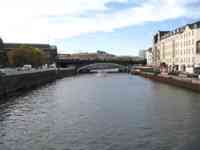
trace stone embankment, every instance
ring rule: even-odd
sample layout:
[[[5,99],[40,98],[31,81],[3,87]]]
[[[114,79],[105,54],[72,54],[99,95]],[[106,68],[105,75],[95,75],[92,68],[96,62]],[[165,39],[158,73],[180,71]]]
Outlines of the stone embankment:
[[[0,98],[5,97],[3,96],[8,96],[12,95],[17,92],[21,93],[20,92],[26,89],[31,89],[31,88],[39,86],[56,80],[62,78],[75,75],[76,73],[75,68],[67,68],[63,69],[51,69],[41,70],[29,71],[20,73],[16,73],[4,75],[0,75]]]
[[[173,85],[175,86],[184,88],[198,92],[200,92],[200,81],[199,79],[191,78],[182,77],[169,75],[156,75],[152,73],[142,72],[138,72],[137,75],[144,76],[142,77],[148,78],[152,80],[157,81],[168,84]]]

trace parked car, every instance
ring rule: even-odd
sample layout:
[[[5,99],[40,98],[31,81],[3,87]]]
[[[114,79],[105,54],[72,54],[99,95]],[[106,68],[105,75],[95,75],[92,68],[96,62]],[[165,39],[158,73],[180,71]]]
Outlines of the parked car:
[[[168,73],[169,75],[173,75],[177,76],[181,73],[178,71],[173,71]]]
[[[56,68],[56,64],[52,64],[48,66],[50,67],[48,68]]]
[[[27,70],[31,70],[32,69],[32,65],[24,65],[22,68],[22,70],[27,71]]]
[[[196,74],[200,74],[200,67],[195,67],[194,70],[195,75]]]
[[[4,74],[3,70],[0,70],[0,77],[3,76],[5,76],[5,72]]]

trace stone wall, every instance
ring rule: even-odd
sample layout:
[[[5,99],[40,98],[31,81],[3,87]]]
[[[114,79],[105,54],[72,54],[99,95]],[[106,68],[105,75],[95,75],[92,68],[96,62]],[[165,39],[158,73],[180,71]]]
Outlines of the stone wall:
[[[152,79],[152,80],[164,83],[171,85],[178,86],[176,87],[181,87],[187,89],[198,92],[200,92],[200,82],[198,82],[194,80],[190,79],[186,79],[176,78],[171,77],[157,76],[150,73],[140,73],[138,74],[146,78]]]
[[[57,79],[64,78],[65,77],[72,76],[76,74],[76,70],[73,66],[72,68],[62,68],[64,69],[61,68],[58,70],[56,75]]]
[[[37,72],[18,74],[12,75],[0,76],[0,97],[12,95],[12,93],[19,92],[25,89],[28,89],[42,85],[56,80],[56,79],[63,78],[69,76],[75,75],[75,69],[73,68],[68,68],[68,69],[50,70]]]

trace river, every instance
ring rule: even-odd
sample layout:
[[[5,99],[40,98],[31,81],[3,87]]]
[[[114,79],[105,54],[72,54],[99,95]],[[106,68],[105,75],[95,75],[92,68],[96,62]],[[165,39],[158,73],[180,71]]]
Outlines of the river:
[[[156,82],[136,76],[132,76],[127,74],[109,74],[105,76],[98,76],[94,73],[89,75],[84,75],[62,79],[25,93],[20,96],[11,98],[0,104],[0,150],[200,150],[200,94],[187,90]]]

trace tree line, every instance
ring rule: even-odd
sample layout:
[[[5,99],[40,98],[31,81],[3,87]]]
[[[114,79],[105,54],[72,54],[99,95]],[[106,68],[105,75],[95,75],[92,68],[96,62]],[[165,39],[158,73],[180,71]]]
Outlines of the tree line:
[[[16,67],[21,67],[28,64],[34,66],[32,67],[37,67],[42,66],[42,65],[47,63],[48,61],[47,57],[46,57],[45,53],[42,49],[31,47],[33,46],[26,45],[22,45],[18,47],[8,51],[7,54],[7,62],[9,66]]]

